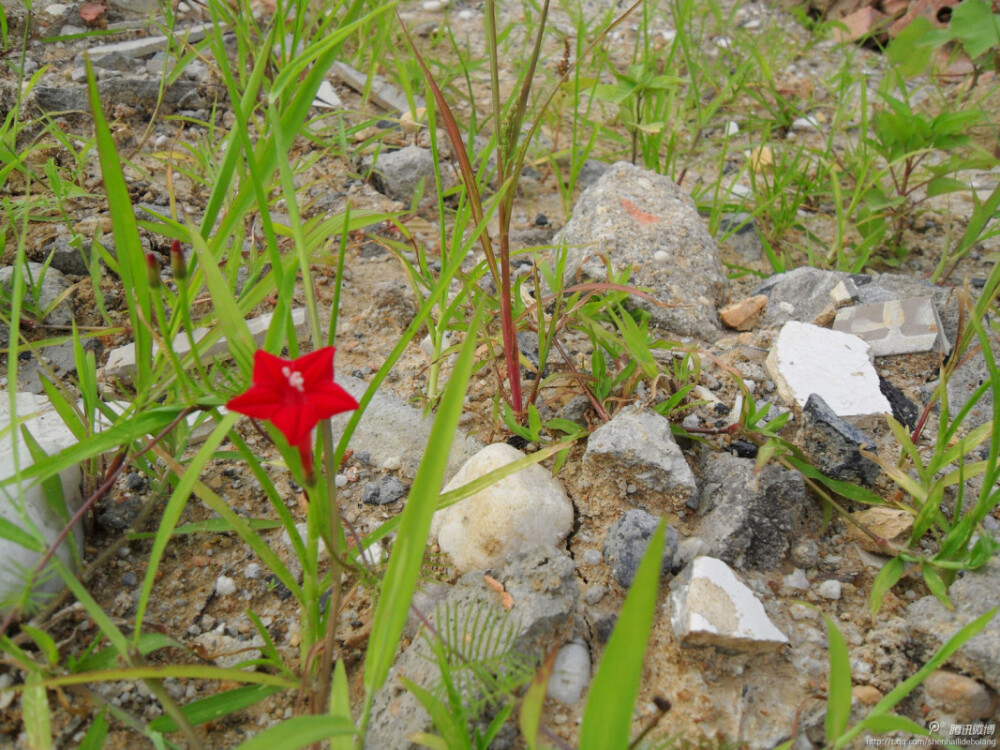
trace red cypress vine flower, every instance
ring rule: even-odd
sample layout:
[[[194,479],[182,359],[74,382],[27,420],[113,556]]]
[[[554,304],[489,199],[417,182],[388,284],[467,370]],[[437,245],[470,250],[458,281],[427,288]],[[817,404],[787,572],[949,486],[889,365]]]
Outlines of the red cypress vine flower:
[[[358,403],[347,391],[333,381],[335,347],[325,347],[294,360],[286,360],[259,350],[255,353],[252,386],[244,393],[227,402],[228,409],[251,417],[270,421],[300,453],[307,481],[311,483],[313,479],[312,431],[319,421],[340,413],[358,408]]]

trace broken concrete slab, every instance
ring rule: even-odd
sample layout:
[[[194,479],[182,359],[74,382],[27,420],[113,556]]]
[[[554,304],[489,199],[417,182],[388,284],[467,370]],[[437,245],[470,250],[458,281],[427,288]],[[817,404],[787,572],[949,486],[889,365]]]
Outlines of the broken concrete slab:
[[[773,651],[789,643],[788,638],[769,619],[761,603],[747,586],[740,581],[732,570],[723,561],[710,557],[702,556],[694,559],[672,583],[670,599],[670,620],[676,636],[685,646],[714,646],[720,649],[743,652],[762,652]]]
[[[835,330],[855,335],[871,344],[873,356],[883,356],[931,351],[950,352],[950,346],[944,336],[942,323],[932,298],[924,297],[888,301],[842,308],[837,313],[833,326]]]
[[[135,59],[141,58],[167,48],[175,38],[164,36],[153,36],[134,39],[111,44],[89,47],[85,53],[95,62],[108,55],[119,55],[123,57]],[[204,23],[195,25],[176,35],[175,39],[184,39],[192,43],[200,41],[205,38],[207,34],[215,29],[215,23]]]
[[[892,410],[889,402],[881,392],[878,375],[873,366],[870,345],[855,335],[789,320],[782,328],[766,360],[767,368],[782,397],[803,407],[812,393],[819,394],[837,415],[843,417],[888,413]]]
[[[105,379],[130,382],[134,375],[136,366],[135,353],[135,343],[116,348],[111,352],[103,369]],[[247,324],[254,341],[258,344],[264,343],[273,317],[272,312],[248,320]],[[223,336],[205,351],[198,351],[203,362],[227,357],[229,352],[227,341]],[[306,313],[305,308],[297,308],[290,313],[297,335],[302,336],[307,332]],[[174,339],[172,349],[181,360],[191,352],[190,344],[186,335],[181,335]],[[197,344],[214,329],[202,328],[192,330],[192,337]],[[155,357],[159,350],[154,343],[153,353]],[[193,360],[189,366],[194,366]]]

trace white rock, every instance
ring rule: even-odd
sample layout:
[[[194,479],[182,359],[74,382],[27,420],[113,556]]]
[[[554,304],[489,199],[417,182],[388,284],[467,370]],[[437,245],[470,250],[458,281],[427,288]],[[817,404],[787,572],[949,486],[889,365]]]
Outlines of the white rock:
[[[572,705],[578,702],[590,679],[591,667],[591,661],[589,651],[586,645],[579,641],[573,641],[563,646],[558,653],[550,680],[547,689],[547,696],[565,705]]]
[[[796,567],[792,573],[784,577],[782,586],[786,589],[803,591],[809,588],[809,581],[802,569]]]
[[[460,20],[467,21],[472,20],[475,16],[475,12],[470,9],[465,9],[459,12],[458,17]]]
[[[202,647],[207,655],[219,668],[232,668],[243,662],[260,659],[262,655],[261,649],[265,644],[263,638],[259,635],[248,641],[244,641],[215,631],[202,634],[194,639],[194,643]],[[248,666],[243,669],[250,671],[256,670],[254,666]]]
[[[502,563],[511,556],[540,545],[556,546],[566,538],[572,526],[573,514],[572,506],[560,482],[545,469],[537,464],[528,467],[447,508],[436,512],[432,520],[431,533],[436,535],[442,550],[449,554],[461,572],[486,569]],[[466,462],[446,487],[445,491],[456,489],[492,471],[524,457],[523,453],[504,443],[486,446]]]
[[[725,136],[733,136],[739,133],[740,128],[738,124],[734,121],[728,121],[725,126],[724,131]]]
[[[343,106],[342,101],[330,82],[324,80],[320,85],[315,98],[312,103],[313,107],[318,107],[330,109],[339,109]]]
[[[661,264],[665,264],[669,262],[670,258],[669,254],[664,251],[660,250],[655,252],[653,257],[656,262]]]
[[[767,368],[782,397],[803,407],[811,394],[817,393],[839,417],[858,416],[891,412],[891,406],[880,390],[879,379],[872,362],[871,346],[857,336],[791,320],[783,326],[767,359]]]
[[[216,580],[215,585],[215,593],[221,596],[228,596],[236,593],[237,587],[233,578],[221,574]]]
[[[820,129],[820,124],[816,117],[809,115],[809,116],[797,118],[791,123],[791,129],[795,131],[815,131]]]
[[[841,598],[841,581],[834,579],[830,579],[822,582],[817,588],[817,593],[824,598],[832,600],[837,600]]]
[[[55,18],[60,17],[67,11],[68,7],[67,5],[59,3],[54,3],[45,7],[45,12],[49,15]]]
[[[385,470],[392,471],[398,471],[402,465],[401,457],[397,455],[393,455],[385,458],[382,465]]]
[[[422,10],[430,12],[438,12],[443,10],[448,7],[448,0],[426,0],[422,4]]]
[[[281,540],[290,554],[294,556],[296,553],[291,537],[287,530],[283,530],[281,536]],[[329,558],[329,552],[321,539],[318,546],[317,562],[326,562]],[[301,540],[304,544],[307,539],[307,532],[308,526],[307,522],[296,523],[296,529]]]
[[[698,557],[674,580],[670,601],[672,626],[678,638],[686,645],[710,645],[740,651],[764,651],[776,649],[788,643],[787,637],[770,621],[762,605],[750,589],[740,582],[733,571],[723,561],[710,557]]]
[[[63,516],[52,507],[46,492],[36,480],[26,480],[0,485],[0,518],[37,536],[46,549],[54,543],[66,525],[69,516]],[[16,393],[14,399],[15,412],[19,420],[31,416],[22,423],[47,454],[51,455],[79,442],[55,411],[47,397],[28,393]],[[11,599],[23,590],[26,572],[32,570],[41,558],[41,553],[21,545],[5,537],[0,537],[0,601]],[[17,433],[7,432],[0,440],[0,483],[31,467],[34,463],[18,428]],[[58,474],[68,514],[72,514],[82,502],[80,467],[73,465]],[[58,547],[57,556],[71,569],[75,567],[71,539],[77,550],[82,550],[83,534],[79,523],[71,535]],[[45,582],[34,587],[33,597],[58,592],[62,587],[62,580],[54,574],[45,576]],[[0,425],[11,425],[9,394],[4,393],[0,401]],[[15,462],[14,434],[17,434],[17,458]]]
[[[262,566],[258,563],[253,562],[247,565],[244,571],[244,576],[248,579],[255,580],[261,578]]]

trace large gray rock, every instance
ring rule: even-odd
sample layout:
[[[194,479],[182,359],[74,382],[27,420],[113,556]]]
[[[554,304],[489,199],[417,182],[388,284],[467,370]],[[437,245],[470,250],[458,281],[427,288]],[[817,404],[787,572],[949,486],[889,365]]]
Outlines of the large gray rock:
[[[727,281],[715,245],[690,197],[668,178],[625,162],[618,162],[606,171],[577,201],[572,218],[553,240],[554,244],[568,247],[565,284],[574,284],[579,270],[585,279],[606,280],[608,270],[597,254],[608,257],[615,274],[632,267],[629,283],[638,287],[648,287],[656,300],[669,306],[659,306],[634,296],[629,303],[649,312],[654,324],[675,334],[711,339],[718,335],[719,326],[715,311],[725,300]]]
[[[533,659],[539,658],[553,645],[570,636],[578,597],[573,561],[566,554],[548,549],[536,549],[512,559],[500,569],[491,572],[492,576],[503,585],[513,604],[510,614],[517,630],[512,650]],[[430,647],[423,635],[419,635],[396,661],[384,686],[375,697],[370,724],[364,746],[370,750],[408,750],[415,747],[408,738],[411,734],[430,729],[430,717],[417,700],[404,686],[399,678],[404,676],[424,688],[432,690],[441,677]],[[494,614],[503,615],[501,595],[485,583],[483,571],[469,572],[460,579],[444,602],[451,616],[466,617],[471,607],[486,607]],[[433,623],[436,619],[432,612],[424,612]],[[437,612],[446,612],[443,605]],[[437,625],[442,633],[448,630]]]
[[[28,261],[22,277],[26,292],[25,301],[28,306],[22,308],[23,312],[31,314],[32,308],[37,308],[41,312],[46,310],[71,286],[62,273],[50,267],[43,272],[43,264]],[[44,319],[45,323],[55,326],[71,326],[73,321],[73,311],[69,301],[65,298]],[[9,294],[13,283],[14,269],[12,265],[0,269],[0,286]],[[0,323],[0,347],[6,347],[9,343],[10,331],[6,324]]]
[[[630,588],[649,542],[655,531],[659,522],[658,518],[640,509],[630,509],[614,524],[608,530],[603,549],[603,555],[610,565],[615,580],[624,588]],[[666,532],[666,540],[662,556],[660,569],[661,575],[669,571],[678,548],[678,536],[676,530],[668,526]]]
[[[955,611],[949,611],[933,596],[926,596],[910,605],[906,617],[911,636],[920,647],[924,659],[928,658],[960,629],[995,606],[1000,602],[1000,558],[994,557],[987,565],[976,571],[968,571],[954,582],[947,593]],[[994,616],[991,622],[978,634],[952,655],[948,662],[970,676],[983,681],[994,690],[1000,691],[1000,617]]]
[[[972,398],[981,385],[989,381],[990,375],[981,348],[959,364],[947,382],[948,407],[950,418],[954,419]],[[972,429],[992,419],[994,394],[992,388],[987,387],[970,409],[964,421],[967,429]]]
[[[462,573],[497,566],[513,555],[541,546],[554,550],[569,534],[573,521],[573,507],[559,481],[545,467],[535,464],[510,475],[449,507],[435,512],[430,532],[437,537],[441,549],[448,554]],[[523,458],[524,454],[504,442],[485,447],[466,462],[446,487],[445,491],[457,489],[497,469]]]
[[[149,114],[161,101],[162,111],[168,112],[180,109],[195,109],[205,106],[206,100],[201,94],[198,84],[189,81],[177,80],[163,91],[161,100],[160,80],[155,78],[136,77],[104,78],[97,83],[101,101],[124,105]],[[41,86],[34,88],[36,105],[44,112],[91,111],[86,85]],[[223,94],[224,90],[219,89],[216,93]]]
[[[805,516],[806,497],[804,480],[800,474],[769,463],[759,474],[754,472],[755,461],[726,454],[708,453],[704,461],[699,510],[703,514],[697,535],[709,545],[710,554],[739,569],[772,570],[781,562],[793,542],[801,535]]]
[[[669,421],[654,411],[633,406],[623,409],[610,421],[601,426],[590,435],[583,460],[584,480],[595,491],[610,491],[622,496],[628,495],[629,501],[650,511],[682,509],[697,492],[695,478],[672,434]]]

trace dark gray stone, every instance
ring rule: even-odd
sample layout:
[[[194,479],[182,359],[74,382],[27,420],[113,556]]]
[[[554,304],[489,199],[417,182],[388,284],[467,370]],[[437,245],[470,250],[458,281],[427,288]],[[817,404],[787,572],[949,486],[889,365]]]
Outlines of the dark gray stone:
[[[499,570],[489,571],[492,577],[502,584],[515,603],[511,616],[518,632],[513,647],[515,651],[531,658],[539,658],[553,645],[570,637],[579,594],[572,560],[565,554],[548,549],[538,548],[513,558]],[[404,676],[426,689],[433,689],[441,677],[430,647],[423,635],[418,635],[397,659],[384,686],[375,696],[370,725],[365,740],[365,747],[371,750],[408,750],[413,746],[408,737],[416,732],[427,731],[430,727],[430,717],[417,700],[404,686],[399,678]],[[503,614],[500,595],[484,583],[484,570],[464,574],[445,599],[452,616],[465,617],[470,607],[486,607],[498,614]]]
[[[367,482],[364,489],[362,499],[365,504],[384,505],[397,501],[405,495],[405,489],[400,481],[395,477],[388,477],[376,482]]]
[[[372,184],[380,192],[389,197],[408,205],[412,202],[419,183],[424,182],[424,196],[434,193],[434,162],[432,154],[428,149],[423,149],[416,146],[408,146],[397,151],[388,152],[382,151],[377,158],[372,175]]]
[[[893,418],[911,430],[915,429],[920,411],[916,405],[908,399],[902,390],[886,379],[879,377],[880,390],[889,402],[892,409]]]
[[[137,77],[100,79],[97,84],[101,101],[105,108],[120,104],[148,113],[152,111],[160,98],[160,79]],[[40,86],[35,87],[35,100],[38,107],[45,113],[71,111],[90,111],[90,103],[86,86]],[[206,105],[206,100],[200,95],[198,84],[188,81],[177,80],[163,92],[161,111],[199,108]]]
[[[754,294],[765,294],[769,299],[764,312],[762,324],[769,327],[779,327],[792,320],[811,324],[831,303],[830,292],[842,279],[848,278],[848,273],[837,271],[830,271],[804,266],[789,272],[778,274],[767,279],[754,290]]]
[[[615,579],[624,589],[630,587],[649,542],[657,527],[659,519],[645,511],[637,509],[628,510],[608,531],[603,548],[603,553],[610,566]],[[678,546],[678,536],[676,530],[668,526],[666,532],[666,539],[660,567],[661,576],[666,574],[671,568]]]
[[[802,425],[796,440],[819,470],[828,476],[852,482],[861,482],[872,485],[881,471],[877,464],[862,456],[859,450],[864,445],[868,451],[875,451],[875,440],[836,414],[818,394],[811,394],[804,407]]]
[[[594,159],[586,159],[577,176],[576,186],[580,190],[584,190],[590,187],[600,179],[611,167],[609,163]]]
[[[50,266],[65,274],[76,275],[89,275],[89,261],[92,243],[86,240],[82,241],[80,248],[76,247],[64,238],[60,237],[44,247],[43,251],[47,257],[51,256]]]
[[[764,251],[763,241],[757,227],[756,221],[745,214],[740,214],[723,218],[720,224],[720,233],[733,232],[720,243],[727,246],[740,258],[748,263],[759,260],[763,257]]]
[[[629,304],[649,313],[652,324],[676,334],[714,340],[720,331],[715,309],[724,302],[728,283],[719,259],[718,251],[691,198],[668,178],[625,162],[615,164],[577,200],[572,219],[553,239],[553,244],[565,245],[567,254],[565,284],[575,283],[578,273],[585,279],[605,280],[608,270],[598,254],[606,256],[614,272],[619,274],[631,266],[630,284],[650,289],[654,300],[669,306],[661,306],[635,296],[629,298]]]
[[[70,285],[61,272],[51,267],[43,271],[43,264],[28,261],[22,277],[26,289],[25,300],[27,306],[21,309],[29,316],[34,313],[33,308],[40,312],[47,310]],[[73,321],[73,312],[69,299],[63,299],[43,321],[51,326],[71,326]],[[0,269],[0,286],[8,293],[13,282],[14,270],[12,265]],[[7,325],[0,322],[0,347],[6,347],[9,342],[10,333]]]
[[[911,636],[922,652],[921,658],[926,660],[960,629],[995,606],[1000,602],[1000,558],[994,557],[987,565],[976,571],[967,571],[953,583],[948,592],[948,596],[955,609],[949,612],[934,596],[927,596],[911,604],[905,617]],[[982,680],[994,690],[1000,690],[1000,617],[994,616],[991,622],[979,633],[952,655],[948,662],[973,678]]]
[[[806,496],[804,480],[800,474],[771,464],[758,473],[754,472],[755,461],[723,453],[707,453],[702,465],[701,505],[698,511],[703,514],[697,533],[709,547],[709,554],[738,569],[771,570],[778,566],[794,541],[800,537],[804,525]]]
[[[75,353],[73,343],[69,341],[57,346],[45,347],[39,351],[40,357],[45,359],[44,363],[37,358],[33,357],[22,363],[18,370],[18,382],[20,390],[38,394],[44,393],[42,378],[52,380],[49,370],[57,376],[72,374],[76,371]]]

